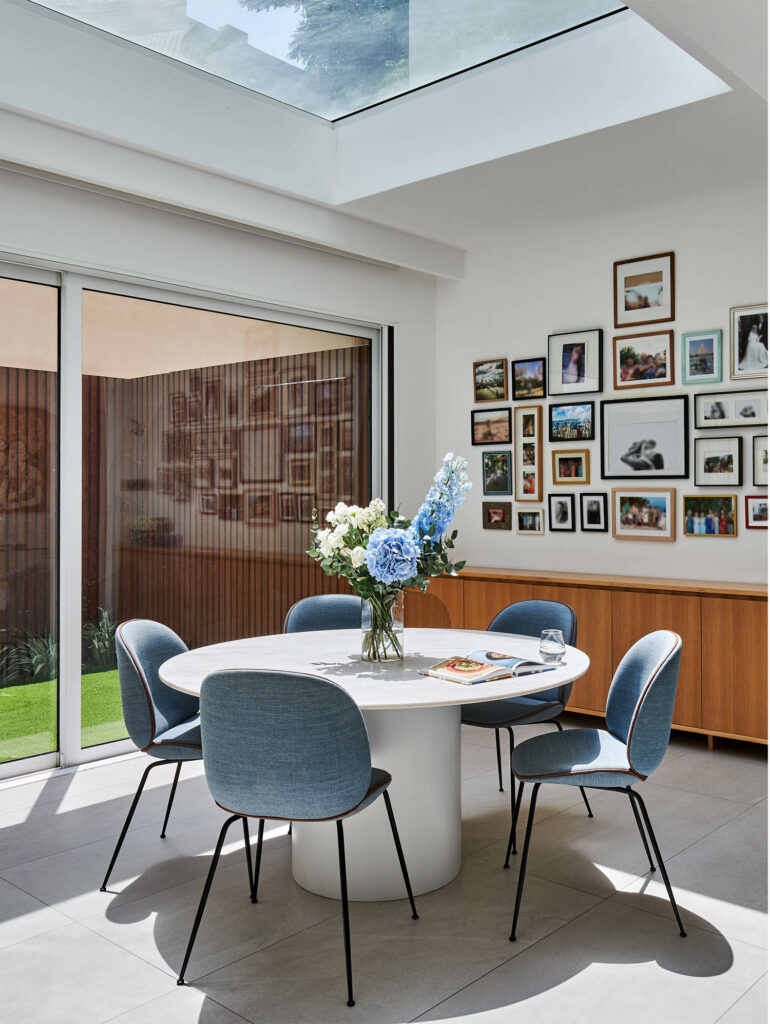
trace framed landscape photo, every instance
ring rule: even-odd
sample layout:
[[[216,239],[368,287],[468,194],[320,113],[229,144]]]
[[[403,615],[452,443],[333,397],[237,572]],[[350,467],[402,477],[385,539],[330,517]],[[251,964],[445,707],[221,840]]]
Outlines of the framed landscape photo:
[[[506,502],[484,501],[482,505],[483,518],[482,525],[484,529],[505,530],[512,530],[511,517],[511,512],[512,506],[511,502]]]
[[[514,414],[515,436],[515,500],[520,501],[542,501],[542,412],[539,406],[522,406],[515,409]]]
[[[553,484],[558,485],[584,485],[590,483],[590,458],[588,449],[575,449],[573,450],[561,450],[552,452]]]
[[[688,478],[689,472],[688,397],[684,396],[662,398],[620,399],[606,400],[601,402],[601,477],[608,479],[669,478]]]
[[[575,532],[575,503],[573,494],[553,494],[548,496],[549,530],[554,531]]]
[[[722,330],[716,329],[709,331],[699,331],[683,332],[681,336],[682,354],[682,384],[703,384],[720,382],[722,378]]]
[[[555,404],[549,405],[549,441],[554,442],[586,441],[595,439],[594,415],[594,401],[589,401],[583,403]]]
[[[588,330],[549,335],[548,342],[548,391],[550,395],[569,395],[602,391],[602,349],[603,333],[601,329]]]
[[[694,442],[695,476],[695,486],[701,486],[742,487],[743,470],[742,461],[742,438],[738,436],[716,438],[708,437],[696,438]]]
[[[513,376],[512,399],[517,400],[536,399],[546,397],[546,367],[547,361],[545,357],[512,361]]]
[[[613,337],[614,388],[617,390],[668,385],[674,384],[674,330],[667,330],[635,335],[622,335]]]
[[[508,359],[494,359],[477,361],[473,363],[474,402],[478,403],[508,400]]]
[[[753,469],[753,485],[757,487],[768,487],[768,439],[767,435],[755,435],[752,439]]]
[[[499,452],[482,452],[483,486],[483,495],[497,494],[512,495],[511,451],[501,451]]]
[[[768,495],[745,495],[745,524],[747,529],[768,529]]]
[[[612,536],[617,539],[672,541],[675,539],[675,489],[671,488],[612,488],[613,515]]]
[[[584,493],[579,496],[581,519],[581,530],[585,532],[608,532],[607,509],[607,493]]]
[[[735,537],[737,534],[737,495],[694,495],[688,494],[683,496],[683,536]]]
[[[616,328],[631,327],[671,321],[675,319],[674,252],[667,252],[643,257],[622,260],[614,262],[614,324]]]
[[[731,321],[730,379],[743,379],[767,377],[768,373],[768,307],[766,303],[749,306],[732,307],[730,311]]]
[[[471,410],[471,441],[474,446],[497,444],[510,444],[512,440],[511,415],[511,408],[503,407],[490,410]]]
[[[741,427],[766,426],[768,421],[767,391],[762,390],[728,391],[712,393],[699,393],[694,396],[695,410],[695,429],[720,429]]]
[[[540,535],[544,534],[544,511],[542,508],[532,509],[516,509],[516,533],[520,535]]]

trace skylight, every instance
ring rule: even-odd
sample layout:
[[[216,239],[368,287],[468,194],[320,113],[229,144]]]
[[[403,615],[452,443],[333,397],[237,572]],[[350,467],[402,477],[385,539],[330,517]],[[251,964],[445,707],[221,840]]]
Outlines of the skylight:
[[[41,5],[129,41],[257,92],[332,121],[430,84],[624,9],[624,5],[603,0],[151,0],[32,0]]]

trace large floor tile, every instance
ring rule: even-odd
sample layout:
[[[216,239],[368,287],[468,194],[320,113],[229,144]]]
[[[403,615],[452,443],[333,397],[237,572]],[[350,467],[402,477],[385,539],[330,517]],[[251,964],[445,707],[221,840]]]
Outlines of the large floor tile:
[[[0,949],[28,939],[53,929],[62,927],[70,923],[69,919],[50,907],[5,881],[0,879]]]
[[[687,790],[707,796],[734,800],[746,804],[756,802],[766,797],[768,792],[767,767],[767,748],[746,744],[724,748],[691,750],[684,756],[663,764],[657,769],[650,783]]]
[[[3,1019],[18,1024],[100,1024],[116,1015],[170,991],[176,985],[171,978],[80,925],[70,924],[63,928],[53,930],[3,950],[2,965],[3,976],[2,1001]]]
[[[187,986],[175,987],[174,991],[145,1003],[136,1008],[109,1019],[103,1024],[243,1024],[244,1018],[210,999],[201,992]]]
[[[768,982],[767,975],[765,975],[719,1019],[719,1024],[764,1024],[768,1019]]]
[[[447,1021],[462,1017],[464,1024],[540,1024],[544,1021],[561,1021],[579,1024],[622,1021],[626,1024],[680,1024],[683,1019],[704,1024],[716,1021],[766,970],[766,959],[756,947],[728,941],[713,932],[695,929],[684,940],[669,920],[607,900],[426,1013],[420,1020]]]

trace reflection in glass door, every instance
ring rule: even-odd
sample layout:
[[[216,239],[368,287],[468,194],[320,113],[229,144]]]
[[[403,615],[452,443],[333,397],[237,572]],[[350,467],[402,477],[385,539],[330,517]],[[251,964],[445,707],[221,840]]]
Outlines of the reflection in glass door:
[[[0,764],[58,750],[57,618],[57,545],[58,507],[56,481],[58,438],[57,392],[58,356],[58,287],[0,277]]]

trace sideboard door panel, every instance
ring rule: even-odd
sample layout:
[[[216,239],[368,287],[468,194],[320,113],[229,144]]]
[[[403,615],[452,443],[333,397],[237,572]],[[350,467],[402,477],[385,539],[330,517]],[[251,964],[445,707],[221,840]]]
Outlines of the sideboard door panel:
[[[405,615],[405,626],[413,628],[448,628],[459,629],[463,628],[463,582],[459,579],[441,577],[432,580],[426,593],[422,594],[417,590],[408,590],[406,594]]]
[[[703,699],[703,728],[735,735],[767,740],[767,605],[765,601],[705,597],[701,599],[702,615]]]
[[[466,580],[463,585],[464,591],[464,629],[486,630],[495,616],[507,606],[518,601],[531,600],[533,596],[533,585],[529,583],[516,583]]]

